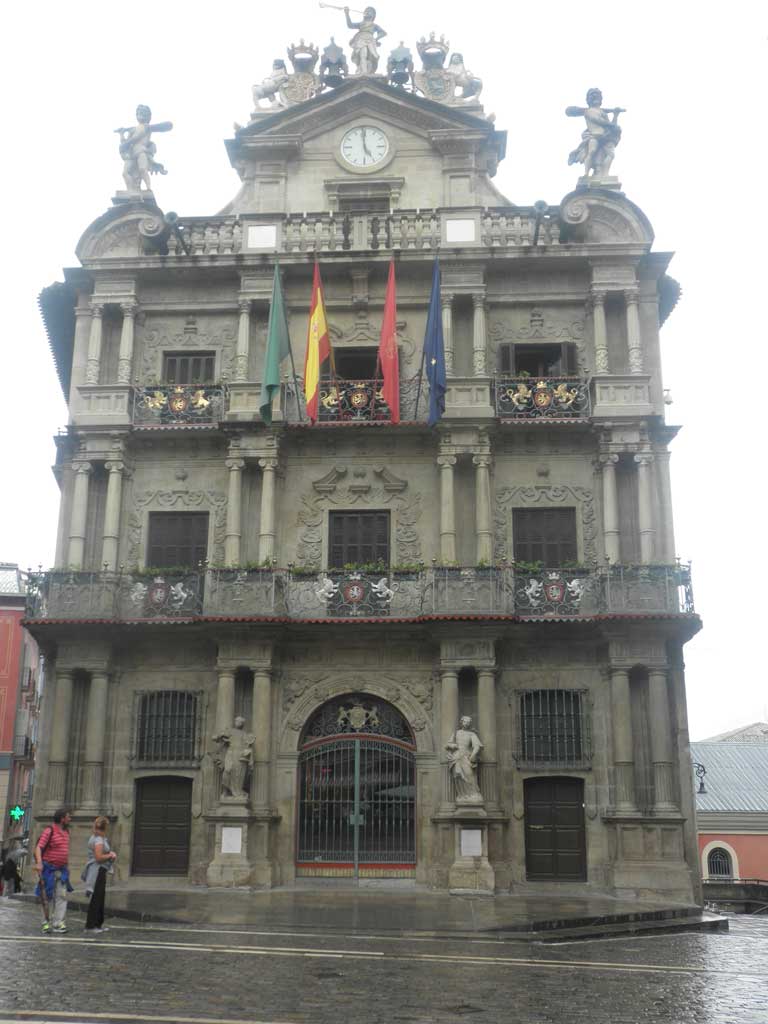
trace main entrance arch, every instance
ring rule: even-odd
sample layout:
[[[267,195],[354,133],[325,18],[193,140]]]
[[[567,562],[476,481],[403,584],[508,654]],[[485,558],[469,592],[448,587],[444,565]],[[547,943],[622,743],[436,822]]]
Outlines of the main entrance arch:
[[[413,877],[416,858],[415,815],[415,741],[406,719],[393,705],[375,696],[355,692],[336,697],[319,708],[307,722],[301,737],[298,776],[296,868],[298,876],[369,877]]]

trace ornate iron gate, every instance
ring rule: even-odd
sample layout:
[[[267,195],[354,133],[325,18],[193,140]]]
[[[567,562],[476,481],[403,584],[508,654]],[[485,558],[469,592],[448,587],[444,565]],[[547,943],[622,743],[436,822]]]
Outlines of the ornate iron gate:
[[[353,695],[325,706],[309,723],[299,762],[297,869],[299,874],[376,877],[412,875],[415,863],[415,751],[405,719],[390,705]],[[384,730],[405,734],[409,739],[380,735]],[[337,734],[322,736],[332,722]]]

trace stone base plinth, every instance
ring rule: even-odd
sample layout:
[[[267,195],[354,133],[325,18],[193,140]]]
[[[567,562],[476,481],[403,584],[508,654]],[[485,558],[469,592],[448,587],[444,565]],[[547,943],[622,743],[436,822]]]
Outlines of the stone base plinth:
[[[621,191],[621,183],[617,177],[608,175],[603,177],[583,176],[578,179],[577,185],[577,189],[601,189]]]
[[[247,886],[251,884],[251,866],[248,856],[248,842],[251,825],[251,816],[246,799],[236,798],[223,798],[214,814],[206,815],[206,820],[215,822],[215,853],[206,873],[207,884],[211,886]]]
[[[454,860],[449,870],[448,879],[449,891],[456,894],[470,893],[474,894],[493,895],[495,888],[495,872],[488,858],[488,820],[486,811],[482,805],[458,805],[453,815],[454,829]]]

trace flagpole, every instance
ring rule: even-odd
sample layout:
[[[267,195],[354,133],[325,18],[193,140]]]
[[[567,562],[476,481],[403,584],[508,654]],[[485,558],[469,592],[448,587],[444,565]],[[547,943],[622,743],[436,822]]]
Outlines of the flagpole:
[[[299,389],[298,385],[292,348],[290,341],[290,334],[287,330],[287,311],[285,307],[285,299],[283,296],[283,312],[289,340],[289,353],[295,393],[295,397],[299,422],[303,422],[299,393]],[[281,269],[278,257],[275,262],[276,262],[278,273],[282,278]]]
[[[422,358],[420,366],[417,390],[417,394],[414,418],[418,422],[418,411],[423,380],[423,375],[426,356],[426,335],[425,338],[422,350]],[[437,256],[435,258],[435,262],[439,262]],[[431,288],[430,290],[430,300],[431,298]]]

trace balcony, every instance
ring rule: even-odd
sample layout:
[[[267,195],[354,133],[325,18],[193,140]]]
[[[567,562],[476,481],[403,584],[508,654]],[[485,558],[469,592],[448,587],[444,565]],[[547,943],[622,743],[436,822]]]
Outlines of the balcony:
[[[139,426],[171,427],[197,424],[214,425],[222,418],[225,407],[225,388],[221,385],[204,385],[196,384],[187,386],[175,385],[157,385],[133,388],[132,422]]]
[[[321,381],[318,398],[318,424],[352,424],[375,423],[385,424],[391,422],[391,412],[383,397],[381,379],[347,380],[339,378],[332,381]],[[422,382],[417,377],[400,381],[400,422],[426,422],[429,402],[428,385],[425,378]],[[285,420],[290,423],[309,423],[303,393],[297,399],[294,385],[287,385],[283,399]]]
[[[331,571],[307,574],[289,569],[202,569],[198,572],[114,573],[54,572],[31,575],[27,597],[27,622],[80,622],[85,621],[138,622],[209,619],[267,619],[279,621],[414,620],[437,618],[503,617],[517,619],[590,619],[603,616],[693,615],[694,608],[689,565],[663,565],[601,568],[436,567],[405,571]]]
[[[496,415],[501,419],[528,422],[534,421],[587,420],[591,414],[590,394],[588,381],[579,377],[563,376],[540,378],[524,376],[496,377],[493,384]]]

